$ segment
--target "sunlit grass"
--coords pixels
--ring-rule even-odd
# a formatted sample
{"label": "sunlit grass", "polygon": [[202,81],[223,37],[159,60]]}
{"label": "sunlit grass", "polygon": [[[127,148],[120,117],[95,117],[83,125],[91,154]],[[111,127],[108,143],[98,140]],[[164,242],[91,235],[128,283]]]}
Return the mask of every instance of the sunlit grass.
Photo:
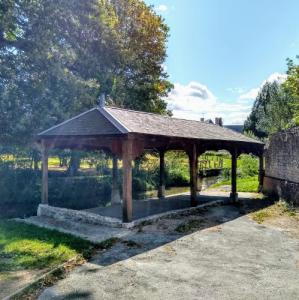
{"label": "sunlit grass", "polygon": [[13,221],[0,221],[0,272],[8,271],[12,271],[20,269],[38,269],[49,268],[57,265],[77,256],[78,257],[86,258],[90,255],[95,246],[90,242],[65,234],[53,230],[49,230],[30,225],[20,223]]}
{"label": "sunlit grass", "polygon": [[[258,185],[259,185],[257,176],[253,176],[255,177],[237,178],[237,191],[240,192],[258,192]],[[231,181],[229,180],[223,180],[211,186],[211,188],[221,187],[222,186],[231,184]]]}

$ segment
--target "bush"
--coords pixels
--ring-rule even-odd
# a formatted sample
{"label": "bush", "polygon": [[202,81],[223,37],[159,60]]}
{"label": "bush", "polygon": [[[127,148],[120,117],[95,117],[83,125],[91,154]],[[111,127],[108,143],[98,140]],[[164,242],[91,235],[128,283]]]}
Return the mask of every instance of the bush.
{"label": "bush", "polygon": [[189,184],[189,174],[185,172],[181,169],[173,169],[169,171],[168,171],[166,175],[166,186],[171,187],[175,187],[173,186],[179,187],[188,186]]}
{"label": "bush", "polygon": [[111,178],[109,177],[91,176],[93,177],[76,177],[54,178],[49,179],[49,202],[54,206],[70,208],[75,209],[85,209],[94,207],[102,205],[105,205],[110,202],[111,190]]}
{"label": "bush", "polygon": [[240,172],[239,176],[243,178],[249,177],[253,177],[257,175],[258,175],[258,171],[259,167],[258,159],[252,155],[241,155],[240,158],[238,168],[240,171]]}
{"label": "bush", "polygon": [[227,168],[225,170],[224,168],[221,172],[221,179],[224,180],[230,180],[231,176],[231,170]]}
{"label": "bush", "polygon": [[2,168],[0,171],[0,183],[1,199],[0,197],[1,204],[10,203],[12,202],[17,203],[32,202],[37,203],[40,199],[41,172],[28,169],[24,170],[20,169],[15,170]]}
{"label": "bush", "polygon": [[134,189],[134,191],[139,192],[143,192],[147,190],[147,183],[143,178],[135,177],[134,176],[132,184]]}
{"label": "bush", "polygon": [[[49,203],[54,206],[65,207],[75,209],[85,209],[106,204],[110,201],[111,191],[111,178],[107,176],[79,177],[70,177],[62,176],[63,173],[55,174],[58,172],[49,172]],[[0,189],[1,193],[0,202],[0,217],[23,217],[36,214],[37,207],[41,200],[41,172],[28,169],[0,169]]]}

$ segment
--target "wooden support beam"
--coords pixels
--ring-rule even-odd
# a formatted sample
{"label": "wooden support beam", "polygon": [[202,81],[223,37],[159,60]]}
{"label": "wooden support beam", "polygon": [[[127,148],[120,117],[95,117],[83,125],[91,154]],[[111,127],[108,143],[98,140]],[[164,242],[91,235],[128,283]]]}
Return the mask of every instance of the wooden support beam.
{"label": "wooden support beam", "polygon": [[116,204],[120,204],[121,202],[119,187],[118,182],[118,160],[116,155],[113,155],[112,158],[113,165],[112,172],[112,180],[111,199],[111,203],[112,205]]}
{"label": "wooden support beam", "polygon": [[159,152],[159,156],[160,160],[159,159],[160,164],[159,181],[158,194],[158,198],[165,198],[165,152],[164,150],[160,150]]}
{"label": "wooden support beam", "polygon": [[123,222],[127,223],[132,221],[132,157],[132,140],[123,140],[122,150],[123,172],[123,204],[122,202],[123,210]]}
{"label": "wooden support beam", "polygon": [[237,157],[238,157],[236,148],[231,151],[231,190],[230,197],[233,202],[237,202],[238,201],[237,184]]}
{"label": "wooden support beam", "polygon": [[42,142],[42,147],[41,151],[42,157],[42,198],[41,200],[42,204],[48,205],[48,150],[46,146]]}
{"label": "wooden support beam", "polygon": [[262,192],[263,188],[264,172],[264,158],[263,154],[260,154],[259,157],[259,184],[258,191],[261,192]]}
{"label": "wooden support beam", "polygon": [[191,152],[190,150],[188,154],[189,158],[189,162],[190,178],[190,194],[191,206],[196,206],[197,204],[197,172],[198,174],[197,166],[197,162],[198,162],[196,145],[194,143],[192,146]]}

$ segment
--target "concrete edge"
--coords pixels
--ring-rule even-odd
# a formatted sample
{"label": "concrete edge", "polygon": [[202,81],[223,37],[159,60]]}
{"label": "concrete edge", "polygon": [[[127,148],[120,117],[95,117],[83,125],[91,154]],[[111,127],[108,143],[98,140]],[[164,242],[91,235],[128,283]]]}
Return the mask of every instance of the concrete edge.
{"label": "concrete edge", "polygon": [[[77,234],[73,234],[75,233],[71,231],[63,228],[59,228],[59,230],[57,227],[49,225],[39,223],[30,221],[30,220],[18,218],[15,218],[14,220],[25,224],[32,225],[42,228],[46,229],[53,230],[63,233],[78,237],[82,239],[86,240],[90,242],[96,243],[100,242],[99,243],[103,242],[101,240],[97,241],[93,241],[84,235],[79,233]],[[105,241],[106,239],[102,240]]]}
{"label": "concrete edge", "polygon": [[[58,228],[58,227],[40,223],[32,221],[27,219],[15,218],[14,221],[30,225],[33,225],[42,228],[50,230],[54,230],[63,233],[71,235],[77,237],[95,244],[101,243],[106,241],[107,240],[114,238],[120,239],[126,237],[127,233],[113,233],[112,232],[110,236],[104,236],[106,237],[102,238],[97,237],[96,239],[86,235],[66,229],[62,228]],[[99,226],[106,227],[111,229],[112,228],[116,228],[111,226],[98,225]],[[116,230],[118,229],[121,230],[125,230],[121,227],[117,227]],[[93,225],[96,226],[98,226],[97,225]]]}
{"label": "concrete edge", "polygon": [[[66,213],[67,215],[75,213],[76,218],[70,217],[69,220],[72,221],[82,221],[85,223],[87,223],[109,227],[123,228],[128,229],[132,229],[140,225],[145,222],[152,221],[157,221],[160,219],[178,215],[184,213],[190,213],[194,212],[203,208],[224,204],[227,200],[215,200],[215,201],[204,203],[199,205],[195,207],[190,207],[181,209],[173,210],[158,214],[138,219],[128,223],[123,223],[119,219],[102,216],[91,213],[72,210],[63,208],[59,208],[46,205],[40,204],[38,208],[38,216],[44,216],[60,220],[65,220],[65,216],[62,218],[59,217],[59,213]],[[66,230],[62,231],[69,234],[74,234]],[[45,226],[45,228],[54,229],[58,228],[50,228],[50,226]],[[26,222],[26,220],[22,222],[33,224],[32,222]],[[82,236],[83,239],[87,237]],[[22,221],[21,219],[18,221]],[[34,224],[38,226],[40,225]]]}
{"label": "concrete edge", "polygon": [[[76,256],[71,259],[58,266],[42,275],[37,278],[23,287],[19,289],[13,293],[3,298],[2,300],[4,300],[23,299],[19,297],[22,297],[27,292],[31,289],[37,290],[38,288],[42,287],[44,282],[46,282],[48,277],[57,273],[61,271],[63,275],[67,273],[67,266],[68,268],[69,264],[73,264],[76,267],[79,257],[80,256]],[[36,288],[35,285],[40,285]]]}
{"label": "concrete edge", "polygon": [[222,205],[227,201],[223,200],[216,200],[214,201],[201,204],[195,207],[191,207],[180,209],[170,211],[163,213],[153,215],[148,217],[142,218],[139,219],[128,223],[122,223],[122,227],[127,229],[131,229],[140,225],[145,222],[150,221],[157,221],[161,219],[169,217],[178,215],[184,213],[194,212],[203,208],[215,206],[220,205]]}
{"label": "concrete edge", "polygon": [[52,218],[63,221],[69,219],[70,221],[79,222],[81,221],[88,224],[100,225],[120,228],[122,227],[122,223],[119,219],[111,217],[103,216],[90,212],[77,210],[69,209],[42,204],[39,204],[37,212],[37,216],[43,216]]}

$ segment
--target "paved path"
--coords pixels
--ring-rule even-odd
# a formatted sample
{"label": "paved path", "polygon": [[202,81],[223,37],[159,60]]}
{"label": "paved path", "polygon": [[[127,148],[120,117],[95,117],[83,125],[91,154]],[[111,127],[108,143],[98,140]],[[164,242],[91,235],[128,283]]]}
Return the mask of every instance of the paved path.
{"label": "paved path", "polygon": [[[43,300],[50,299],[152,299],[210,299],[299,299],[299,240],[290,237],[281,231],[265,227],[252,221],[245,215],[241,216],[238,209],[231,206],[210,208],[206,211],[195,216],[188,216],[175,219],[161,220],[156,224],[145,226],[141,232],[137,232],[130,236],[130,242],[124,241],[118,243],[108,251],[99,254],[91,261],[71,272],[66,278],[42,293],[39,299]],[[175,229],[177,225],[187,221],[193,221],[198,227],[194,233],[188,234],[178,234]]]}

